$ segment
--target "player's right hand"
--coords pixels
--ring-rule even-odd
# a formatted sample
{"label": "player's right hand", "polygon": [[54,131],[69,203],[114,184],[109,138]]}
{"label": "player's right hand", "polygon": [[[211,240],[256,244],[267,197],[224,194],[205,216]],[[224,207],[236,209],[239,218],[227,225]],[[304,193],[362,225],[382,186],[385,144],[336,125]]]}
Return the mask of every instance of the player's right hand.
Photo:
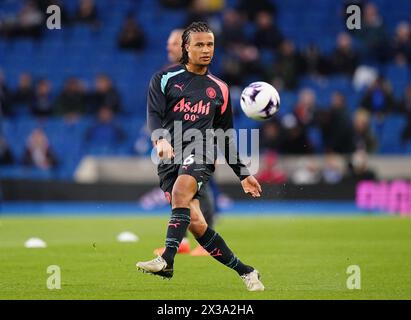
{"label": "player's right hand", "polygon": [[157,151],[157,155],[161,160],[166,159],[171,159],[175,157],[175,154],[173,148],[169,142],[165,139],[161,139],[157,141],[156,145]]}

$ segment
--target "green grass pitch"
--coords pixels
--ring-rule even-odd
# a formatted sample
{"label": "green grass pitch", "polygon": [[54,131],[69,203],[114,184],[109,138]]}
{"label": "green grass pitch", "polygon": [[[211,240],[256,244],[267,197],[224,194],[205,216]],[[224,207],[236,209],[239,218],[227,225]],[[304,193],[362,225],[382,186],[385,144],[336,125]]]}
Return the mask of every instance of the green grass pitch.
{"label": "green grass pitch", "polygon": [[[170,281],[138,272],[135,267],[136,261],[152,259],[152,250],[163,243],[168,217],[42,217],[3,217],[0,221],[0,299],[242,299],[411,299],[411,219],[386,216],[309,217],[225,216],[218,220],[216,228],[236,254],[246,263],[253,265],[261,272],[266,292],[249,293],[236,273],[208,257],[192,257],[188,255],[178,255],[176,259],[174,278]],[[61,270],[61,290],[49,290],[46,286],[48,265],[58,265]],[[351,265],[359,265],[361,272],[361,290],[347,290],[347,268]],[[138,243],[117,243],[116,234],[126,230],[132,231],[141,238]],[[28,249],[23,246],[25,240],[35,236],[44,239],[49,246],[44,249]]]}

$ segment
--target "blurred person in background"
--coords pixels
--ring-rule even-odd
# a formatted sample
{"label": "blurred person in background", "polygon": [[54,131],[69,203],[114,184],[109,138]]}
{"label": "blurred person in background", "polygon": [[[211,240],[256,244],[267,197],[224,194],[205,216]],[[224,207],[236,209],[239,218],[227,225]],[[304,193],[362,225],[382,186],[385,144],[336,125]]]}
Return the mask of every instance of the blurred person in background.
{"label": "blurred person in background", "polygon": [[347,75],[348,76],[352,76],[357,68],[359,61],[358,55],[355,51],[352,45],[352,39],[350,35],[345,32],[341,32],[337,37],[336,46],[334,50],[331,54],[330,59],[331,68],[334,73]]}
{"label": "blurred person in background", "polygon": [[316,114],[318,110],[316,93],[311,89],[307,88],[303,88],[299,93],[298,97],[298,101],[294,107],[294,114],[297,120],[302,127],[307,127],[311,125],[315,120]]}
{"label": "blurred person in background", "polygon": [[322,135],[326,152],[327,151],[342,154],[347,154],[353,152],[353,133],[350,116],[348,112],[345,100],[345,96],[340,92],[337,91],[332,94],[330,107],[320,113],[318,121],[322,131]]}
{"label": "blurred person in background", "polygon": [[299,122],[294,114],[289,114],[284,116],[282,120],[282,126],[284,129],[284,133],[282,137],[282,153],[289,154],[309,154],[313,152],[313,148],[307,136],[306,128]]}
{"label": "blurred person in background", "polygon": [[316,184],[321,181],[321,172],[320,167],[318,163],[315,159],[300,158],[298,162],[296,167],[291,174],[290,178],[292,183],[299,185]]}
{"label": "blurred person in background", "polygon": [[334,153],[326,153],[324,161],[324,165],[322,169],[322,180],[327,184],[336,184],[342,181],[345,171],[344,173],[345,166],[344,159],[340,156]]}
{"label": "blurred person in background", "polygon": [[361,106],[373,114],[377,114],[381,119],[386,114],[392,111],[395,105],[395,102],[391,86],[382,76],[379,76],[374,82],[367,90],[361,102]]}
{"label": "blurred person in background", "polygon": [[86,93],[85,88],[80,79],[73,77],[66,80],[62,91],[55,101],[55,112],[59,115],[64,116],[69,122],[76,121],[86,112]]}
{"label": "blurred person in background", "polygon": [[130,50],[134,50],[139,51],[145,48],[146,41],[144,32],[140,25],[136,21],[133,14],[129,13],[126,17],[121,30],[118,36],[117,42],[120,49]]}
{"label": "blurred person in background", "polygon": [[277,9],[273,1],[267,0],[249,1],[251,0],[240,0],[239,4],[237,8],[239,12],[245,16],[250,22],[252,21],[254,22],[259,12],[264,11],[269,13],[274,17],[275,17],[277,13]]}
{"label": "blurred person in background", "polygon": [[39,128],[35,128],[30,134],[27,141],[23,156],[23,164],[27,166],[44,170],[52,169],[56,167],[58,163],[57,159],[49,144],[48,139],[44,131]]}
{"label": "blurred person in background", "polygon": [[170,32],[168,39],[166,47],[167,55],[168,59],[167,66],[171,65],[178,64],[181,57],[181,49],[183,29],[175,29]]}
{"label": "blurred person in background", "polygon": [[373,169],[369,167],[368,158],[368,154],[363,150],[358,150],[353,153],[350,160],[348,164],[348,179],[353,179],[354,181],[369,180],[375,180],[377,177],[376,173]]}
{"label": "blurred person in background", "polygon": [[393,61],[400,65],[406,65],[411,63],[411,25],[407,22],[400,22],[397,26],[394,37],[391,44],[391,52],[392,50],[391,56]]}
{"label": "blurred person in background", "polygon": [[221,32],[218,38],[223,49],[228,51],[233,49],[232,48],[236,46],[240,43],[246,42],[245,27],[245,22],[243,18],[240,13],[236,10],[232,8],[227,8],[223,13],[222,19],[222,23]]}
{"label": "blurred person in background", "polygon": [[269,83],[270,82],[275,81],[282,84],[282,88],[283,87],[288,90],[292,90],[296,88],[298,83],[298,78],[302,71],[303,63],[303,59],[297,51],[294,44],[291,40],[287,39],[281,43],[279,48],[277,58],[275,63],[273,67],[268,69],[268,72],[266,76]]}
{"label": "blurred person in background", "polygon": [[50,116],[54,113],[53,107],[54,103],[53,102],[51,88],[51,84],[49,80],[45,79],[41,79],[37,82],[35,90],[34,99],[31,105],[31,111],[33,115],[40,117],[45,117]]}
{"label": "blurred person in background", "polygon": [[281,152],[282,148],[282,138],[283,134],[281,124],[276,118],[271,119],[273,120],[266,121],[263,123],[259,131],[260,135],[260,152]]}
{"label": "blurred person in background", "polygon": [[2,117],[7,116],[9,115],[11,106],[10,105],[11,93],[6,84],[5,77],[3,72],[0,68],[0,112],[2,116]]}
{"label": "blurred person in background", "polygon": [[361,41],[363,49],[363,56],[367,58],[373,58],[381,62],[385,62],[388,56],[389,48],[387,33],[381,16],[376,5],[372,3],[366,3],[362,11],[363,15],[361,29],[355,31]]}
{"label": "blurred person in background", "polygon": [[256,177],[261,183],[274,184],[279,184],[287,182],[287,176],[284,171],[280,168],[278,158],[278,153],[271,151],[267,151],[263,153],[261,163],[262,165],[257,174]]}
{"label": "blurred person in background", "polygon": [[330,73],[329,66],[327,59],[322,55],[320,49],[316,44],[312,43],[302,52],[302,68],[304,73],[310,76],[315,78],[322,77],[327,74]]}
{"label": "blurred person in background", "polygon": [[363,109],[359,109],[354,113],[353,120],[353,131],[354,151],[362,150],[368,153],[372,153],[376,151],[377,147],[377,141],[370,128],[370,113]]}
{"label": "blurred person in background", "polygon": [[408,84],[404,90],[404,93],[401,99],[399,100],[397,110],[402,113],[409,115],[411,115],[411,83],[409,84]]}
{"label": "blurred person in background", "polygon": [[39,38],[42,34],[44,18],[45,12],[41,11],[37,5],[36,1],[32,0],[26,0],[20,10],[16,16],[10,16],[2,21],[0,19],[0,34],[6,37],[28,37]]}
{"label": "blurred person in background", "polygon": [[14,163],[14,158],[9,146],[9,145],[6,139],[3,135],[0,135],[0,165],[10,165]]}
{"label": "blurred person in background", "polygon": [[114,113],[121,113],[121,98],[111,79],[108,75],[104,74],[99,74],[95,79],[95,90],[90,94],[89,99],[89,113],[96,114],[102,105],[110,107]]}
{"label": "blurred person in background", "polygon": [[281,32],[275,24],[274,22],[274,18],[272,13],[268,11],[259,11],[256,15],[256,30],[254,36],[253,42],[256,47],[260,49],[264,48],[265,49],[277,49],[280,45],[283,40],[283,36]]}
{"label": "blurred person in background", "polygon": [[403,96],[398,103],[398,108],[397,108],[399,112],[403,113],[407,120],[406,124],[401,133],[401,140],[402,144],[410,144],[411,142],[411,84],[408,84],[404,90],[404,92]]}
{"label": "blurred person in background", "polygon": [[196,21],[205,21],[211,24],[214,22],[213,15],[217,14],[223,10],[225,4],[225,0],[191,0],[187,12],[187,17],[185,25],[188,25]]}
{"label": "blurred person in background", "polygon": [[16,108],[21,109],[25,109],[29,110],[29,108],[35,96],[35,93],[33,85],[32,77],[30,73],[25,72],[20,74],[17,88],[12,95],[12,113],[16,113]]}
{"label": "blurred person in background", "polygon": [[98,15],[98,11],[95,3],[94,0],[79,0],[79,3],[75,14],[72,20],[73,20],[74,23],[85,24],[89,25],[95,28],[99,27],[100,23],[99,17]]}

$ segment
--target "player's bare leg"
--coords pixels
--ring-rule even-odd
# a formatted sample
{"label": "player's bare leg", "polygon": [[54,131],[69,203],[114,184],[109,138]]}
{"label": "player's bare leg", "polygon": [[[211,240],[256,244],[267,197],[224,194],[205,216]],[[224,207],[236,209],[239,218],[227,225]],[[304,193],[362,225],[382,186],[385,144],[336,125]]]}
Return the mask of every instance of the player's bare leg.
{"label": "player's bare leg", "polygon": [[194,177],[187,175],[180,175],[174,184],[172,192],[172,213],[167,231],[166,244],[166,248],[163,254],[155,259],[145,262],[138,262],[136,266],[142,271],[169,278],[173,277],[173,270],[174,258],[181,242],[190,223],[190,203],[197,191],[197,183]]}
{"label": "player's bare leg", "polygon": [[208,226],[201,211],[199,202],[197,199],[193,199],[190,203],[191,215],[191,222],[189,226],[190,231],[201,245],[209,252],[211,256],[221,263],[234,270],[240,275],[246,286],[249,291],[264,291],[264,286],[260,280],[260,275],[258,271],[251,267],[242,263],[228,247],[220,235],[210,228]]}

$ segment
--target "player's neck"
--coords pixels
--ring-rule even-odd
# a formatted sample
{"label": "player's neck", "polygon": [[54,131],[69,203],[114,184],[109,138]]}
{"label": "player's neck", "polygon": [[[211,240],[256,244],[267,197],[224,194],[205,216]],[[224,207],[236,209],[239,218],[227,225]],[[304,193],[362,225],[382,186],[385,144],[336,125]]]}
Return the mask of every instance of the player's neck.
{"label": "player's neck", "polygon": [[189,63],[187,64],[186,65],[186,69],[190,72],[197,74],[202,75],[206,74],[208,69],[208,66],[196,65]]}

